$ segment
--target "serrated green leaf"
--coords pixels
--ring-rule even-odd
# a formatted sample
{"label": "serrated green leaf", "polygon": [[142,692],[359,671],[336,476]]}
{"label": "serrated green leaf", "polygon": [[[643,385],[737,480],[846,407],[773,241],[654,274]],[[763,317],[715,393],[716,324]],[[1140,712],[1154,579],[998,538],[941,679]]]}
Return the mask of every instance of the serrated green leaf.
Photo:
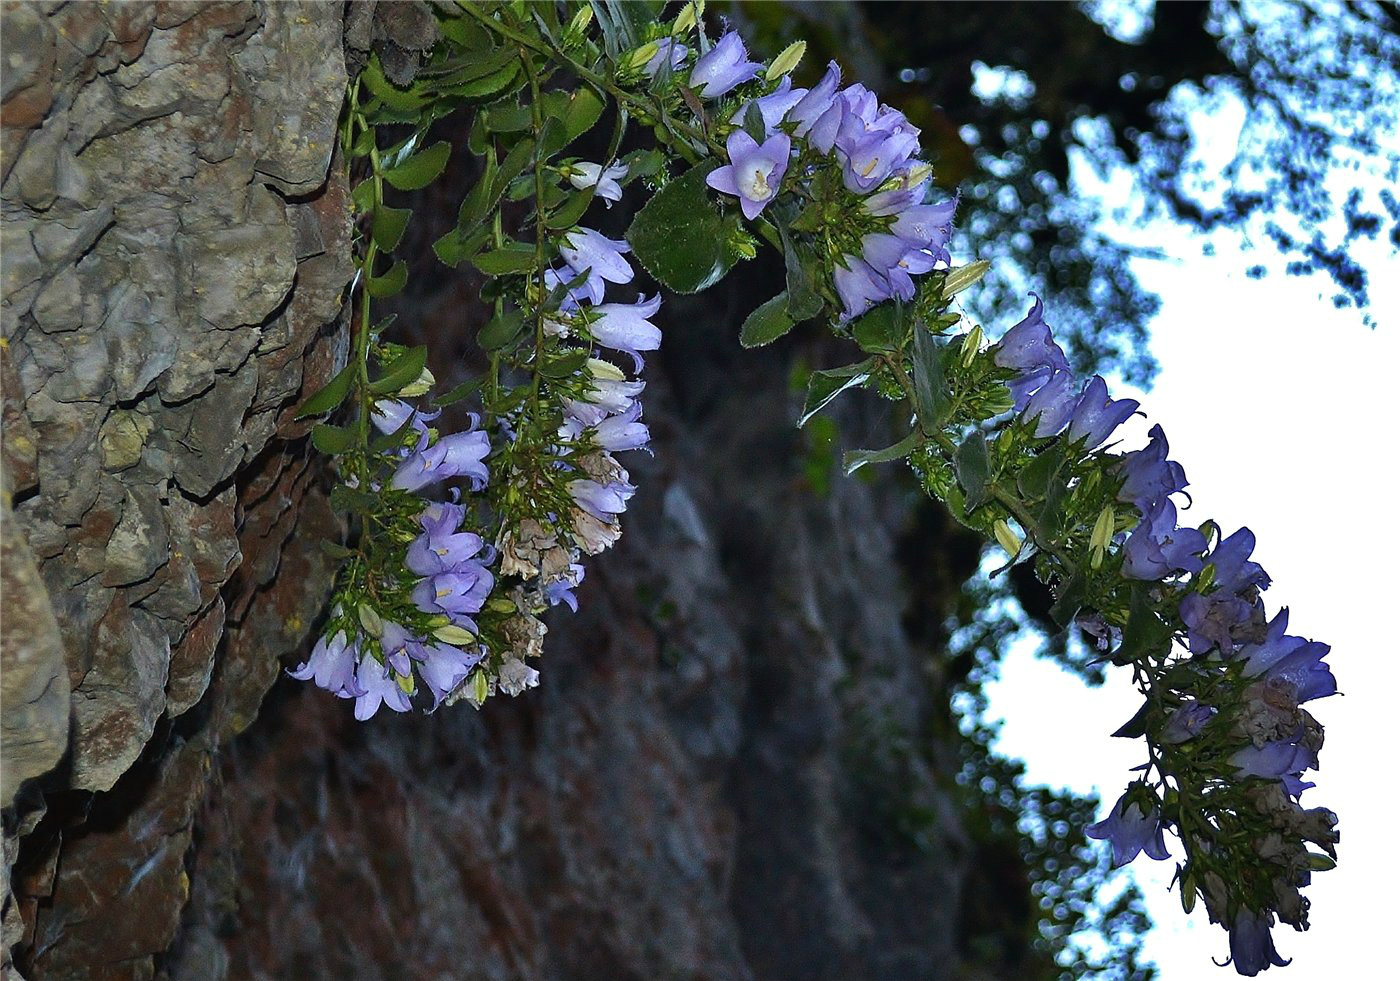
{"label": "serrated green leaf", "polygon": [[523,314],[519,309],[508,309],[490,319],[477,334],[477,342],[484,350],[491,351],[505,347],[515,340],[525,326]]}
{"label": "serrated green leaf", "polygon": [[546,226],[552,230],[560,230],[569,228],[577,224],[593,201],[596,189],[596,185],[583,190],[572,192],[563,206],[549,214],[546,220]]}
{"label": "serrated green leaf", "polygon": [[384,275],[372,277],[367,281],[366,286],[370,295],[375,298],[385,298],[395,295],[403,289],[407,280],[407,266],[403,260],[397,260]]}
{"label": "serrated green leaf", "polygon": [[564,140],[559,149],[567,145],[591,129],[601,117],[605,104],[591,87],[583,86],[572,94],[563,114]]}
{"label": "serrated green leaf", "polygon": [[295,418],[299,419],[332,411],[342,403],[351,390],[355,378],[354,365],[348,365],[339,372],[322,388],[307,399],[297,411]]}
{"label": "serrated green leaf", "polygon": [[843,455],[843,467],[845,474],[849,476],[865,465],[895,461],[908,456],[920,443],[921,435],[916,429],[894,445],[878,450],[861,450],[849,451]]}
{"label": "serrated green leaf", "polygon": [[808,388],[803,410],[798,422],[799,428],[841,393],[851,388],[862,386],[869,380],[874,358],[839,368],[812,372],[808,380]]}
{"label": "serrated green leaf", "polygon": [[483,124],[489,132],[517,132],[530,128],[532,120],[532,109],[530,105],[507,105],[505,106],[494,106],[482,111]]}
{"label": "serrated green leaf", "polygon": [[475,393],[481,386],[482,380],[479,378],[461,383],[442,395],[434,398],[435,405],[442,407],[453,404]]}
{"label": "serrated green leaf", "polygon": [[1041,499],[1046,493],[1050,482],[1064,461],[1063,447],[1057,443],[1039,454],[1023,467],[1017,479],[1018,487],[1023,495],[1029,499]]}
{"label": "serrated green leaf", "polygon": [[741,328],[740,339],[741,346],[751,348],[768,344],[782,336],[792,329],[796,322],[787,314],[788,298],[785,290],[762,304],[748,315]]}
{"label": "serrated green leaf", "polygon": [[393,251],[401,240],[412,213],[411,209],[392,208],[381,204],[374,212],[371,231],[373,239],[382,251],[388,253]]}
{"label": "serrated green leaf", "polygon": [[354,551],[338,543],[327,540],[322,540],[319,545],[323,551],[332,558],[338,560],[348,559],[356,554]]}
{"label": "serrated green leaf", "polygon": [[1056,592],[1056,598],[1049,611],[1053,620],[1062,627],[1068,627],[1074,620],[1086,599],[1088,583],[1086,578],[1082,572],[1077,571],[1067,580],[1062,582]]}
{"label": "serrated green leaf", "polygon": [[852,336],[861,349],[869,353],[889,353],[898,351],[902,345],[908,323],[897,303],[887,302],[876,306],[851,323]]}
{"label": "serrated green leaf", "polygon": [[427,351],[426,346],[416,346],[406,351],[385,368],[383,376],[370,382],[368,387],[371,392],[382,395],[394,394],[420,377],[426,365]]}
{"label": "serrated green leaf", "polygon": [[399,190],[416,190],[427,186],[441,174],[445,167],[451,152],[451,145],[446,141],[440,141],[412,155],[400,163],[383,172],[382,177],[392,186]]}
{"label": "serrated green leaf", "polygon": [[373,513],[382,506],[379,495],[338,483],[333,487],[330,497],[330,503],[333,510],[340,512],[351,512],[363,514]]}
{"label": "serrated green leaf", "polygon": [[767,135],[767,128],[761,111],[756,100],[749,102],[742,119],[742,127],[745,133],[758,144],[764,143]]}
{"label": "serrated green leaf", "polygon": [[501,275],[525,272],[534,268],[536,256],[534,246],[526,243],[514,243],[473,257],[470,262],[486,275]]}
{"label": "serrated green leaf", "polygon": [[1121,644],[1112,657],[1116,664],[1126,664],[1162,650],[1170,644],[1171,628],[1160,618],[1152,607],[1146,586],[1142,584],[1134,584],[1130,596],[1128,621],[1123,627]]}
{"label": "serrated green leaf", "polygon": [[361,76],[371,94],[384,103],[389,108],[403,112],[415,112],[421,108],[428,99],[425,95],[412,89],[399,88],[391,83],[384,74],[377,53],[372,53],[369,62],[361,72]]}
{"label": "serrated green leaf", "polygon": [[825,306],[825,302],[815,287],[814,271],[817,267],[816,257],[811,250],[793,238],[787,226],[778,221],[778,229],[784,252],[787,293],[787,312],[794,322],[801,322],[819,314]]}
{"label": "serrated green leaf", "polygon": [[718,166],[718,161],[710,160],[697,165],[662,188],[637,214],[626,234],[636,257],[654,278],[676,293],[696,293],[718,282],[737,261],[727,246],[735,226],[731,219],[727,221],[705,186],[705,177]]}
{"label": "serrated green leaf", "polygon": [[990,461],[985,437],[979,430],[973,430],[963,441],[956,452],[955,467],[958,481],[965,493],[966,509],[969,512],[981,504],[986,497],[990,472]]}
{"label": "serrated green leaf", "polygon": [[453,269],[462,261],[476,254],[491,236],[491,227],[483,225],[469,232],[458,229],[452,230],[434,243],[433,249],[439,260]]}
{"label": "serrated green leaf", "polygon": [[927,432],[933,433],[938,430],[947,422],[951,409],[951,395],[945,375],[942,362],[943,346],[921,327],[914,329],[913,362],[916,411],[921,425]]}
{"label": "serrated green leaf", "polygon": [[589,350],[576,350],[547,358],[539,368],[540,374],[547,378],[555,379],[568,378],[583,368],[590,354]]}
{"label": "serrated green leaf", "polygon": [[316,449],[328,455],[336,455],[342,453],[354,444],[354,432],[349,428],[325,424],[316,424],[311,431],[311,440]]}
{"label": "serrated green leaf", "polygon": [[351,197],[355,210],[359,214],[366,214],[371,212],[374,208],[376,196],[375,180],[371,177],[362,181],[352,190]]}

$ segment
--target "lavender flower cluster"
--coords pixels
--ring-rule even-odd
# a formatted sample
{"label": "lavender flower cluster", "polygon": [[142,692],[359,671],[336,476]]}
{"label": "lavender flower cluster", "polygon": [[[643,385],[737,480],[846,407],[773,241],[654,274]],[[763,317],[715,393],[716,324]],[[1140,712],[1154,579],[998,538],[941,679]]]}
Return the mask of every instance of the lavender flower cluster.
{"label": "lavender flower cluster", "polygon": [[[1297,890],[1311,879],[1306,841],[1334,854],[1336,816],[1325,808],[1303,809],[1297,799],[1312,784],[1303,780],[1304,772],[1317,766],[1322,730],[1301,704],[1337,692],[1336,681],[1324,660],[1329,645],[1286,634],[1287,610],[1268,620],[1260,594],[1271,584],[1267,572],[1250,559],[1256,540],[1246,527],[1212,545],[1203,530],[1179,526],[1173,498],[1188,486],[1183,467],[1168,458],[1169,447],[1161,426],[1153,426],[1147,447],[1121,455],[1108,471],[1121,482],[1115,499],[1136,509],[1139,521],[1130,533],[1115,536],[1123,578],[1154,583],[1176,608],[1186,649],[1178,658],[1217,683],[1196,686],[1216,693],[1214,701],[1188,694],[1176,698],[1154,738],[1163,747],[1178,747],[1199,739],[1208,729],[1228,747],[1215,787],[1227,794],[1242,785],[1246,804],[1263,818],[1269,832],[1253,844],[1256,860],[1274,868],[1268,894],[1238,895],[1218,872],[1205,873],[1202,888],[1211,917],[1229,926],[1231,957],[1239,973],[1252,977],[1271,965],[1282,965],[1269,933],[1275,917],[1302,929],[1306,924],[1306,903]],[[1078,390],[1064,354],[1052,338],[1038,297],[1028,316],[1009,331],[994,350],[993,362],[1016,373],[1010,385],[1018,418],[1039,440],[1059,435],[1082,455],[1102,444],[1139,406],[1133,399],[1110,401],[1104,381],[1096,376]],[[1116,866],[1125,864],[1142,852],[1159,861],[1168,857],[1163,834],[1170,826],[1145,781],[1137,781],[1114,806],[1107,818],[1087,829],[1090,836],[1110,841]],[[1208,856],[1214,847],[1210,827],[1177,830],[1189,848]],[[1097,618],[1090,631],[1110,638],[1116,631]]]}
{"label": "lavender flower cluster", "polygon": [[[355,699],[354,717],[367,721],[383,705],[396,712],[408,712],[419,680],[432,696],[432,710],[457,689],[485,654],[473,616],[481,610],[495,583],[488,566],[495,558],[478,533],[462,530],[467,508],[455,503],[426,503],[416,518],[419,532],[407,546],[403,566],[417,578],[410,590],[412,606],[405,609],[380,609],[366,600],[352,610],[335,607],[325,634],[317,641],[307,661],[289,673],[298,680],[308,680],[342,698]],[[484,461],[491,448],[486,433],[476,428],[475,419],[469,430],[440,437],[427,426],[434,418],[397,399],[380,401],[370,418],[382,433],[406,433],[405,444],[390,455],[394,469],[388,488],[412,494],[448,478],[464,477],[473,491],[484,489],[489,475]],[[375,583],[394,604],[398,585],[391,580]],[[398,621],[411,619],[418,625],[414,630]]]}
{"label": "lavender flower cluster", "polygon": [[[957,200],[926,204],[932,168],[918,157],[920,131],[901,112],[879,103],[875,94],[859,83],[840,89],[840,69],[833,60],[821,80],[811,89],[794,87],[784,74],[773,91],[740,105],[729,120],[736,127],[725,140],[729,162],[707,175],[708,186],[737,198],[743,215],[753,221],[777,198],[787,177],[808,182],[828,164],[835,166],[848,197],[841,210],[848,232],[831,240],[834,286],[843,306],[841,320],[854,318],[887,298],[912,299],[916,293],[913,278],[951,260],[947,249]],[[696,60],[688,75],[689,86],[702,98],[714,100],[757,78],[764,65],[749,60],[742,38],[731,30]],[[673,69],[681,67],[688,53],[684,47],[669,40],[646,67],[653,75],[669,57]],[[752,107],[757,109],[764,129],[762,143],[742,127]]]}

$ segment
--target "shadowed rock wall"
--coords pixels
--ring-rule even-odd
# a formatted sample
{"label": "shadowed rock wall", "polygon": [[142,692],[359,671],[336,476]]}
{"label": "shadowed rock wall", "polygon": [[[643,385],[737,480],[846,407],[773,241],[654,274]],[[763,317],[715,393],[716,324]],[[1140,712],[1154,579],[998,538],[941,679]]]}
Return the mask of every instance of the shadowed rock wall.
{"label": "shadowed rock wall", "polygon": [[[214,749],[254,719],[282,655],[300,646],[322,604],[329,572],[315,547],[316,531],[334,531],[292,409],[343,358],[336,326],[349,276],[346,187],[331,163],[345,79],[338,11],[323,4],[191,3],[5,4],[3,79],[3,465],[12,514],[5,513],[5,789],[7,858],[24,834],[14,891],[5,901],[5,945],[17,944],[35,977],[147,977],[172,937],[189,887],[183,867]],[[16,739],[39,765],[10,772]],[[14,795],[17,783],[56,764],[56,772]]]}
{"label": "shadowed rock wall", "polygon": [[[15,517],[5,516],[5,850],[14,892],[5,898],[5,941],[28,979],[70,979],[973,978],[958,930],[975,869],[949,787],[957,756],[949,744],[905,766],[909,785],[885,786],[882,799],[925,814],[921,844],[882,832],[868,777],[881,732],[922,739],[947,715],[929,642],[976,559],[976,548],[946,529],[916,545],[926,622],[910,633],[896,545],[915,501],[896,481],[837,481],[823,494],[806,479],[785,353],[740,353],[734,328],[776,270],[740,273],[724,290],[667,303],[665,351],[648,368],[647,414],[659,455],[630,461],[638,485],[620,548],[590,565],[578,616],[552,615],[541,689],[489,707],[354,723],[344,703],[280,676],[314,627],[332,574],[316,542],[338,531],[292,408],[344,359],[341,303],[350,272],[345,187],[331,154],[344,74],[338,4],[6,5],[4,83],[4,466]],[[438,377],[451,378],[473,282],[431,274],[401,323],[433,339]],[[880,408],[846,420],[872,444],[885,436]],[[428,200],[412,234],[425,236],[434,214],[456,206]]]}

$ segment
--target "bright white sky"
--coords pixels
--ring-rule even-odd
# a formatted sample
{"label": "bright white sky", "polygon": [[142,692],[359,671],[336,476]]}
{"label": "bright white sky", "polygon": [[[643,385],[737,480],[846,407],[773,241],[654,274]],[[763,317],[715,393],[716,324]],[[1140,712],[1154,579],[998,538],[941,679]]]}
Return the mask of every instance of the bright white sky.
{"label": "bright white sky", "polygon": [[[1139,395],[1150,421],[1163,424],[1175,459],[1185,466],[1195,504],[1182,519],[1194,525],[1211,516],[1229,533],[1247,524],[1259,539],[1255,556],[1274,578],[1265,598],[1271,612],[1288,605],[1291,631],[1332,644],[1331,664],[1344,693],[1308,706],[1327,728],[1316,788],[1303,794],[1303,806],[1328,806],[1340,815],[1339,867],[1313,878],[1310,932],[1275,927],[1276,946],[1295,963],[1267,975],[1280,981],[1313,981],[1380,977],[1390,956],[1395,884],[1400,875],[1395,832],[1394,754],[1400,689],[1400,631],[1390,620],[1399,608],[1393,506],[1397,494],[1396,371],[1400,364],[1400,274],[1400,264],[1385,246],[1368,252],[1376,330],[1365,328],[1354,311],[1338,311],[1319,292],[1325,277],[1286,278],[1270,245],[1242,252],[1239,237],[1218,236],[1216,256],[1201,257],[1200,241],[1167,223],[1123,233],[1136,243],[1159,246],[1173,259],[1134,261],[1135,273],[1164,303],[1152,326],[1151,348],[1162,367],[1150,393]],[[1107,736],[1140,705],[1128,677],[1112,675],[1102,689],[1089,689],[1023,644],[1005,658],[1001,681],[991,686],[991,717],[1005,719],[997,749],[1027,761],[1030,781],[1099,793],[1107,806],[1119,796],[1142,756],[1139,742]],[[1141,856],[1131,867],[1146,896],[1155,927],[1145,944],[1164,981],[1235,977],[1234,967],[1215,969],[1210,960],[1227,956],[1226,933],[1208,922],[1201,907],[1188,917],[1168,888],[1175,862],[1154,863]],[[1128,185],[1124,174],[1103,185],[1078,168],[1079,190],[1122,203]],[[1272,271],[1264,280],[1248,279],[1244,270],[1260,262]],[[1054,297],[1046,297],[1048,322],[1054,324]],[[1207,131],[1218,125],[1213,117],[1198,121]],[[1142,442],[1149,423],[1137,418]]]}

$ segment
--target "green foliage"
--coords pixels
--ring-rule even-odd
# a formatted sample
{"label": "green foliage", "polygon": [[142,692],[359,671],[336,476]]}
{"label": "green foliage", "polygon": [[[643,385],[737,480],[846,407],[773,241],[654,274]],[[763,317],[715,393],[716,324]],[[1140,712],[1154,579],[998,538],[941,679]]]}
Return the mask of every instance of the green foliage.
{"label": "green foliage", "polygon": [[740,342],[743,347],[750,348],[761,346],[773,342],[791,330],[795,323],[788,312],[789,300],[785,290],[759,306],[746,317],[740,331]]}
{"label": "green foliage", "polygon": [[710,160],[696,166],[667,184],[640,210],[625,235],[637,259],[656,280],[676,293],[695,293],[710,287],[720,280],[739,259],[732,244],[738,227],[734,213],[725,214],[708,191],[704,178],[720,164],[717,160]]}

